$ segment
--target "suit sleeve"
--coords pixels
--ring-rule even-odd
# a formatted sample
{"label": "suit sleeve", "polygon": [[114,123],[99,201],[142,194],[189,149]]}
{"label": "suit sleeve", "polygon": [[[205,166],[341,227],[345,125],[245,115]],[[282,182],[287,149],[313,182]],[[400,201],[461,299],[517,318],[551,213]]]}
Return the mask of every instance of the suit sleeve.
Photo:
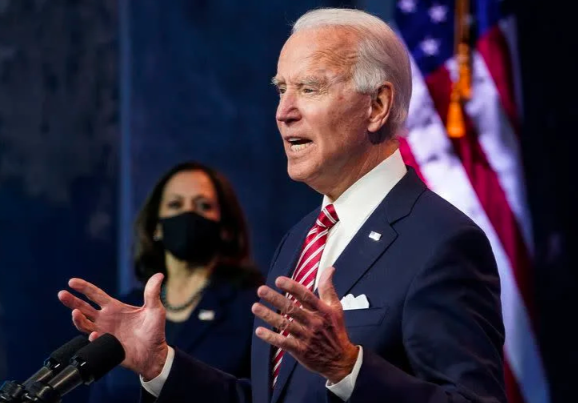
{"label": "suit sleeve", "polygon": [[175,355],[173,365],[170,373],[160,395],[156,400],[143,389],[141,389],[141,402],[144,403],[203,402],[228,403],[251,403],[251,387],[248,379],[240,379],[209,366],[193,358],[179,350],[175,348]]}
{"label": "suit sleeve", "polygon": [[478,228],[472,226],[464,229],[440,245],[414,279],[408,291],[404,306],[402,322],[403,343],[414,374],[407,374],[368,349],[364,349],[363,363],[349,403],[371,403],[375,402],[408,403],[422,402],[435,403],[506,403],[503,364],[503,353],[504,331],[501,310],[499,277],[495,260],[489,243],[484,233]]}

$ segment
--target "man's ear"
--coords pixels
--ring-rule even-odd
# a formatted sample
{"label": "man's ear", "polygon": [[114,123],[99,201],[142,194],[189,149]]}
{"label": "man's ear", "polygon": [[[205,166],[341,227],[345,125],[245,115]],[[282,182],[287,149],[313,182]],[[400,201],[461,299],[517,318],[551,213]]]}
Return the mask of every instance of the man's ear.
{"label": "man's ear", "polygon": [[391,112],[394,96],[394,87],[390,82],[386,82],[381,86],[380,86],[372,98],[371,105],[371,109],[367,128],[370,133],[376,133],[384,126],[389,118]]}

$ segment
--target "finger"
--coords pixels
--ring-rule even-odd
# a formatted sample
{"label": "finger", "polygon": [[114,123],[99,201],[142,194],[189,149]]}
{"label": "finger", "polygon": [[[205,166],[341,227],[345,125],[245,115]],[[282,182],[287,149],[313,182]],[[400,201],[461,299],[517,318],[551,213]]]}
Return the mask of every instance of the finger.
{"label": "finger", "polygon": [[96,309],[86,302],[66,291],[60,291],[58,295],[59,300],[67,307],[73,310],[76,309],[80,310],[89,320],[93,320],[97,317],[98,313]]}
{"label": "finger", "polygon": [[92,342],[97,339],[97,338],[101,336],[101,334],[95,331],[91,333],[90,333],[89,337],[89,341]]}
{"label": "finger", "polygon": [[306,328],[302,325],[296,322],[291,320],[287,317],[276,313],[271,310],[263,305],[259,303],[255,303],[252,307],[252,311],[255,315],[263,320],[281,332],[286,331],[296,337],[302,337],[306,332]]}
{"label": "finger", "polygon": [[162,283],[164,276],[162,273],[155,273],[147,282],[144,292],[144,302],[145,306],[151,307],[162,307],[162,303],[160,299],[160,295]]}
{"label": "finger", "polygon": [[85,295],[89,299],[94,302],[102,308],[114,299],[102,290],[91,283],[81,279],[74,278],[69,281],[69,286],[76,291]]}
{"label": "finger", "polygon": [[278,333],[272,331],[263,327],[256,327],[255,334],[260,338],[266,342],[276,347],[280,348],[289,353],[293,354],[298,351],[299,347],[299,343],[297,339],[292,337],[286,337]]}
{"label": "finger", "polygon": [[266,286],[261,286],[257,291],[258,296],[280,310],[282,314],[287,315],[306,325],[309,323],[309,312],[299,307],[296,302],[289,299],[270,288]]}
{"label": "finger", "polygon": [[333,284],[333,275],[335,271],[335,267],[328,267],[321,274],[318,287],[320,299],[324,302],[331,306],[342,305]]}
{"label": "finger", "polygon": [[283,276],[277,278],[275,282],[276,286],[282,290],[291,294],[297,300],[306,308],[315,311],[321,311],[323,308],[321,301],[310,291],[304,286],[293,280]]}
{"label": "finger", "polygon": [[72,320],[75,327],[80,331],[89,334],[96,330],[96,325],[85,317],[79,310],[72,310]]}

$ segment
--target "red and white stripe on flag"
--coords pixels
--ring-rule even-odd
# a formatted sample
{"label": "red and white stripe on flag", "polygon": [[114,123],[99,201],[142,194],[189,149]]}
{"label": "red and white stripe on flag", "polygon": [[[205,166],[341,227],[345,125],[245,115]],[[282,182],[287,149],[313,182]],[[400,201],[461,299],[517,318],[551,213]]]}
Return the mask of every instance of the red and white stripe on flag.
{"label": "red and white stripe on flag", "polygon": [[455,1],[398,0],[394,20],[412,55],[413,93],[407,125],[408,135],[402,140],[401,149],[406,163],[413,166],[430,188],[472,218],[486,233],[491,243],[498,265],[502,287],[502,304],[506,333],[505,351],[507,392],[510,403],[550,403],[549,389],[538,347],[533,321],[534,310],[530,285],[533,258],[532,229],[526,198],[520,148],[520,120],[522,115],[519,82],[515,19],[503,9],[503,0],[479,0],[470,2],[471,39],[471,97],[463,103],[465,135],[457,138],[450,137],[446,128],[452,83],[459,78],[454,46]]}

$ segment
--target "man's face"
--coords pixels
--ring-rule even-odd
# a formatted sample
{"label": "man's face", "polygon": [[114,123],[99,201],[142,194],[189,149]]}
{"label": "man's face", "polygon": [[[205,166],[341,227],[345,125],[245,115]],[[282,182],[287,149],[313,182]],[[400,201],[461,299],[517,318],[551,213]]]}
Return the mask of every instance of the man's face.
{"label": "man's face", "polygon": [[276,115],[277,124],[283,139],[285,151],[288,159],[288,172],[291,179],[304,182],[316,190],[325,194],[338,182],[345,172],[352,170],[360,170],[370,143],[367,135],[368,121],[371,111],[371,97],[357,92],[350,77],[355,57],[356,44],[355,40],[338,28],[321,28],[298,32],[290,37],[281,51],[277,73],[274,82],[279,89],[280,99]]}

